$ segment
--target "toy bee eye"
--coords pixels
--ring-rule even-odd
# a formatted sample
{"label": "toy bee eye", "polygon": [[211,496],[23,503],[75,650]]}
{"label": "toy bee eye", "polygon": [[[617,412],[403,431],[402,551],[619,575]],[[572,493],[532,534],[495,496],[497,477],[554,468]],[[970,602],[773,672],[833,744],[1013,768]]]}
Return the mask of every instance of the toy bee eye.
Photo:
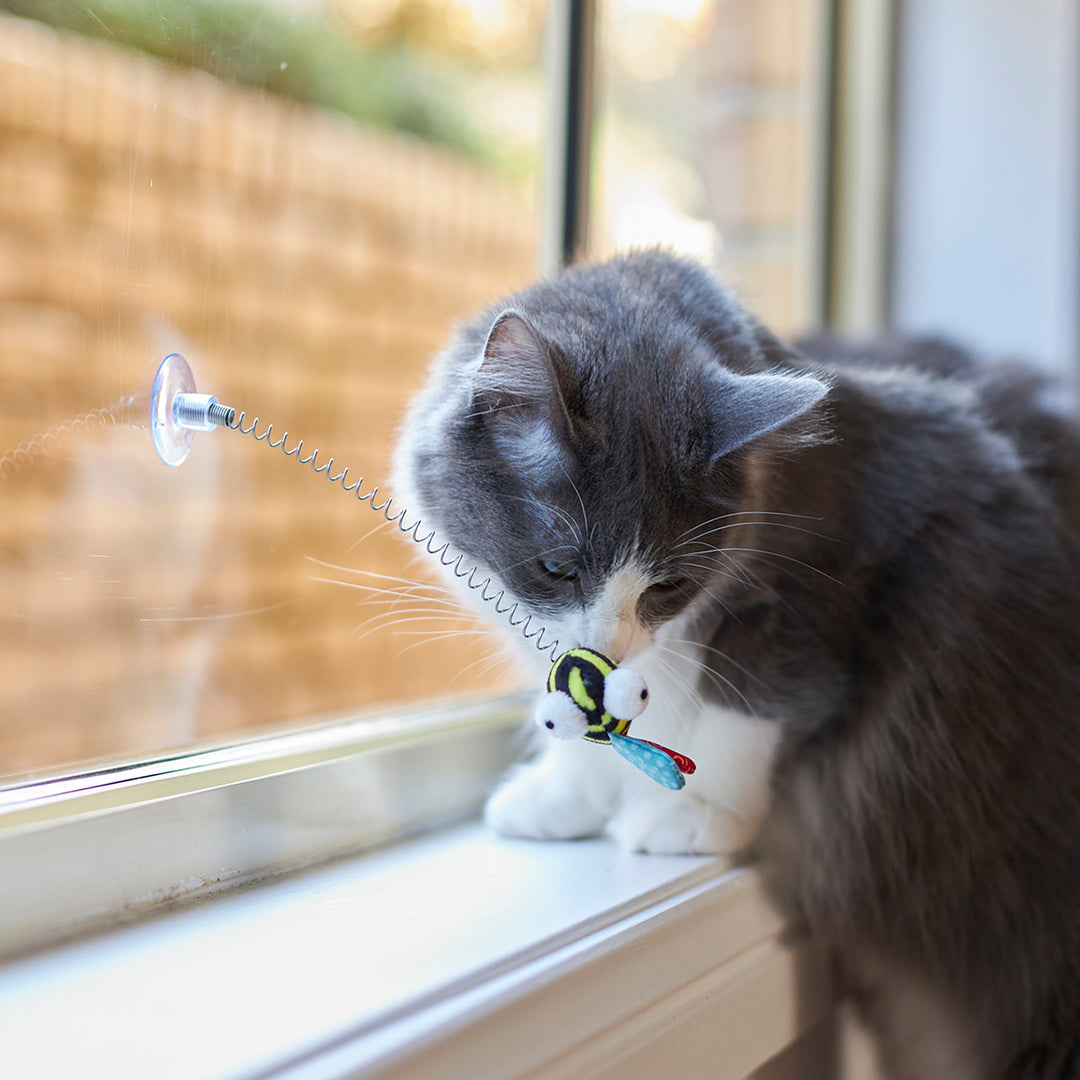
{"label": "toy bee eye", "polygon": [[645,681],[640,674],[629,668],[616,668],[606,676],[603,694],[603,704],[605,709],[619,720],[632,720],[640,714],[647,704],[649,695]]}
{"label": "toy bee eye", "polygon": [[561,563],[554,560],[546,559],[540,562],[540,566],[546,575],[558,581],[575,581],[579,575],[578,567],[570,563]]}

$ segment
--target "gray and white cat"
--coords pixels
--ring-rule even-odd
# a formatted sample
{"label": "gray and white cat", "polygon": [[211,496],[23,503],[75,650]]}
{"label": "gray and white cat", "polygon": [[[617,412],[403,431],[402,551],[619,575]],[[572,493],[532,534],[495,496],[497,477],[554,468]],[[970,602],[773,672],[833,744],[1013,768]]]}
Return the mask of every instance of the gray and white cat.
{"label": "gray and white cat", "polygon": [[[562,648],[585,644],[645,674],[652,700],[633,731],[694,757],[699,769],[681,793],[662,790],[616,756],[581,742],[552,741],[490,798],[486,820],[505,835],[558,839],[608,833],[628,849],[649,852],[735,852],[752,842],[777,890],[845,960],[876,1030],[889,1076],[926,1080],[1065,1080],[1080,1070],[1080,435],[1053,407],[1038,379],[1013,366],[985,366],[942,344],[894,342],[863,350],[825,339],[786,349],[698,266],[654,250],[571,271],[509,298],[458,330],[408,414],[396,466],[403,499],[559,638]],[[524,646],[541,687],[548,659]]]}

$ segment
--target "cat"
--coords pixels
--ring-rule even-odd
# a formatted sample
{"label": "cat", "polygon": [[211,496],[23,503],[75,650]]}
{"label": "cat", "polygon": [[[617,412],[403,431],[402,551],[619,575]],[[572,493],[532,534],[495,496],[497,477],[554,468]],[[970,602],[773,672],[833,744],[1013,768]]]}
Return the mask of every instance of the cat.
{"label": "cat", "polygon": [[[814,932],[835,948],[879,1041],[883,1068],[894,1080],[1061,1080],[1080,1076],[1080,437],[1045,382],[1015,364],[983,364],[950,344],[898,340],[862,347],[821,336],[788,348],[762,326],[702,267],[656,249],[574,268],[508,298],[460,327],[407,414],[396,456],[397,485],[408,504],[567,647],[585,645],[643,673],[652,697],[634,732],[694,757],[699,768],[682,792],[663,791],[616,756],[581,741],[551,741],[490,797],[484,816],[495,831],[511,836],[556,839],[608,834],[629,850],[660,853],[755,853],[780,902],[798,910]],[[550,657],[517,639],[540,688]]]}

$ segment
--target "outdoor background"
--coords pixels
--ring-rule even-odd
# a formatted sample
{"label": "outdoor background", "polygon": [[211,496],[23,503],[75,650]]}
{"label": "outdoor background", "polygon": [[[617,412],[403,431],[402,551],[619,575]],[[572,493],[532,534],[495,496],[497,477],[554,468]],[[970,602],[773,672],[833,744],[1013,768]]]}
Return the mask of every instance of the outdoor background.
{"label": "outdoor background", "polygon": [[[544,134],[544,4],[489,0],[360,0],[267,4],[174,0],[157,4],[15,0],[0,9],[0,775],[40,774],[76,763],[128,758],[399,703],[467,695],[515,685],[500,652],[433,594],[397,581],[427,578],[424,561],[367,509],[292,461],[229,430],[197,434],[188,462],[171,470],[155,458],[145,420],[154,370],[168,352],[185,354],[200,388],[351,466],[350,476],[383,484],[401,410],[456,321],[536,276]],[[818,5],[810,0],[612,0],[601,5],[592,253],[660,240],[716,264],[757,312],[784,334],[810,325],[813,311],[813,138],[819,118]]]}

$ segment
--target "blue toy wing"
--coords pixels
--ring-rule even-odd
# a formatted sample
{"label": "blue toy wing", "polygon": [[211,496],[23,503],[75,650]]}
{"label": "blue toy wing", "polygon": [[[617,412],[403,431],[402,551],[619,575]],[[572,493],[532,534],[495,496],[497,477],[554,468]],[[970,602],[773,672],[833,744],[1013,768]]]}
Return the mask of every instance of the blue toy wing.
{"label": "blue toy wing", "polygon": [[631,737],[610,733],[610,741],[615,750],[628,761],[662,786],[674,790],[682,789],[685,784],[684,776],[675,761],[664,751],[644,741]]}

